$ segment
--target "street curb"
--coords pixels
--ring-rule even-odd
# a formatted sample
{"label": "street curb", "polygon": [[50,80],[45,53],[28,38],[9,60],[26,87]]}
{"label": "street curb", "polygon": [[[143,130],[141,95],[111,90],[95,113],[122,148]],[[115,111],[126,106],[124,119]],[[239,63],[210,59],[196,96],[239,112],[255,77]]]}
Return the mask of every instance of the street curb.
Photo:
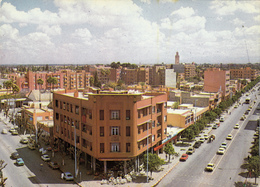
{"label": "street curb", "polygon": [[171,171],[172,171],[172,170],[175,166],[179,164],[179,160],[177,163],[172,166],[172,168],[167,171],[154,185],[151,186],[154,187],[159,184],[160,181]]}

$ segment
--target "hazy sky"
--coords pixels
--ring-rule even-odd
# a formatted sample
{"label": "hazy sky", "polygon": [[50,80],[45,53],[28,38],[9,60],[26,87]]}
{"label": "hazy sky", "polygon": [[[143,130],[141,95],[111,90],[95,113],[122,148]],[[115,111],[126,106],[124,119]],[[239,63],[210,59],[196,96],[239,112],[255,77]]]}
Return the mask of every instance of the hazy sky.
{"label": "hazy sky", "polygon": [[200,0],[95,0],[0,0],[0,64],[81,64],[100,63],[105,64],[113,62],[128,62],[138,64],[151,64],[163,62],[167,64],[174,63],[176,50],[180,55],[180,62],[187,63],[195,62],[200,63],[251,63],[260,62],[260,0],[232,1],[224,0],[220,1]]}

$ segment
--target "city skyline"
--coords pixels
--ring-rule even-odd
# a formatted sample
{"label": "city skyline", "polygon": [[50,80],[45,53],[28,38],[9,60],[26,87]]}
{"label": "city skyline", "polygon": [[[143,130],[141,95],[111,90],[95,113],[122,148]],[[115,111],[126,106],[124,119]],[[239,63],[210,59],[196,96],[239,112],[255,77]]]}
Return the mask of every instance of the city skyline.
{"label": "city skyline", "polygon": [[153,1],[149,0],[118,1],[114,0],[105,1],[81,0],[76,1],[70,0],[57,0],[53,1],[45,0],[25,0],[21,1],[9,0],[0,0],[0,24],[1,44],[0,64],[94,64],[99,63],[108,64],[114,61],[126,62],[138,64],[175,63],[175,55],[178,50],[180,57],[180,63],[242,63],[255,63],[260,62],[260,41],[260,1],[213,1],[191,0],[184,1],[170,0]]}

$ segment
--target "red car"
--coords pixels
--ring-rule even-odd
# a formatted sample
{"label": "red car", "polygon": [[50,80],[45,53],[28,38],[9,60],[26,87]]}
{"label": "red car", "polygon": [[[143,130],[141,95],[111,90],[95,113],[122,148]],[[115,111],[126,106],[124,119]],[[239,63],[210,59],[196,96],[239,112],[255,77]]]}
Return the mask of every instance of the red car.
{"label": "red car", "polygon": [[182,154],[181,159],[180,157],[180,161],[186,161],[188,158],[188,154]]}

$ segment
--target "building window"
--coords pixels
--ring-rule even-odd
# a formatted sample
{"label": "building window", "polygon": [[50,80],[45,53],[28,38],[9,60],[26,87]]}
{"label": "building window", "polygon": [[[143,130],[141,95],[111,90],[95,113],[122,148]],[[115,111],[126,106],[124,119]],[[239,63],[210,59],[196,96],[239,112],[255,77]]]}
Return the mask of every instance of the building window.
{"label": "building window", "polygon": [[100,143],[100,153],[104,153],[104,143]]}
{"label": "building window", "polygon": [[76,129],[79,129],[79,121],[76,120],[75,123]]}
{"label": "building window", "polygon": [[73,106],[74,105],[70,104],[70,112],[73,113]]}
{"label": "building window", "polygon": [[78,114],[79,114],[79,106],[76,106],[75,109],[75,113]]}
{"label": "building window", "polygon": [[126,120],[130,120],[130,110],[126,110]]}
{"label": "building window", "polygon": [[104,120],[104,110],[100,110],[100,120]]}
{"label": "building window", "polygon": [[78,136],[76,136],[76,143],[80,143],[80,137]]}
{"label": "building window", "polygon": [[55,104],[57,108],[58,106],[58,100],[55,100]]}
{"label": "building window", "polygon": [[59,126],[57,124],[56,129],[57,134],[59,131]]}
{"label": "building window", "polygon": [[119,127],[118,126],[115,126],[111,127],[111,135],[119,135]]}
{"label": "building window", "polygon": [[155,135],[153,135],[152,138],[152,142],[156,141],[155,140]]}
{"label": "building window", "polygon": [[130,136],[130,126],[126,126],[126,136]]}
{"label": "building window", "polygon": [[155,121],[152,121],[152,126],[154,129],[155,125]]}
{"label": "building window", "polygon": [[68,117],[64,116],[64,123],[67,123],[67,118]]}
{"label": "building window", "polygon": [[138,126],[138,134],[142,133],[141,132],[141,126]]}
{"label": "building window", "polygon": [[67,103],[67,111],[69,111],[69,103]]}
{"label": "building window", "polygon": [[87,131],[86,124],[83,124],[82,122],[82,131],[85,132]]}
{"label": "building window", "polygon": [[89,110],[89,119],[92,119],[92,110]]}
{"label": "building window", "polygon": [[167,102],[164,103],[164,108],[167,108]]}
{"label": "building window", "polygon": [[126,152],[130,152],[130,143],[126,143]]}
{"label": "building window", "polygon": [[62,109],[62,101],[60,101],[60,109]]}
{"label": "building window", "polygon": [[100,127],[100,137],[104,137],[104,127]]}
{"label": "building window", "polygon": [[70,139],[70,131],[68,129],[67,133],[68,131],[68,139]]}
{"label": "building window", "polygon": [[66,104],[67,103],[63,102],[63,109],[66,110]]}
{"label": "building window", "polygon": [[118,120],[121,118],[119,117],[120,111],[118,110],[112,110],[111,113],[111,120]]}
{"label": "building window", "polygon": [[[56,120],[59,120],[59,113],[56,113]],[[48,116],[47,115],[47,117],[48,117]]]}
{"label": "building window", "polygon": [[111,143],[111,152],[120,152],[120,150],[119,143]]}
{"label": "building window", "polygon": [[168,121],[167,120],[167,116],[165,114],[164,118],[164,122]]}
{"label": "building window", "polygon": [[61,113],[60,118],[61,122],[63,122],[63,115]]}
{"label": "building window", "polygon": [[155,106],[153,106],[152,109],[152,113],[155,113]]}

